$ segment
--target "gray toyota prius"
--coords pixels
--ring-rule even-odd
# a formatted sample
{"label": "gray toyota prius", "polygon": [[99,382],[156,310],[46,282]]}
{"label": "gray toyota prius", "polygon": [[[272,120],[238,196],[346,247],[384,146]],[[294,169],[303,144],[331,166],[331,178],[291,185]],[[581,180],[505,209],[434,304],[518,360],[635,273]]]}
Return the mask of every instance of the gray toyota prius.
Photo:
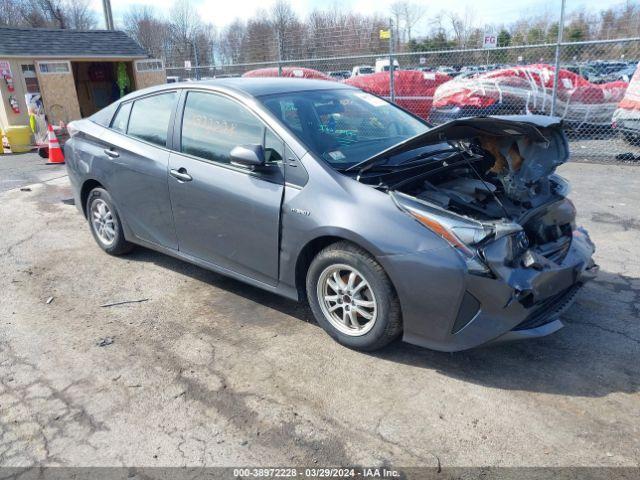
{"label": "gray toyota prius", "polygon": [[576,227],[574,204],[568,199],[569,185],[554,169],[569,158],[568,143],[558,119],[536,116],[462,118],[435,127],[378,97],[339,83],[301,79],[239,78],[159,86],[135,92],[86,119],[72,122],[64,151],[77,205],[86,218],[97,244],[108,254],[123,255],[137,245],[160,251],[292,299],[307,300],[319,324],[339,343],[358,350],[376,350],[400,336],[407,342],[437,350],[455,351],[495,342],[543,336],[562,328],[560,317],[583,284],[597,273],[592,257],[594,247],[585,230]]}

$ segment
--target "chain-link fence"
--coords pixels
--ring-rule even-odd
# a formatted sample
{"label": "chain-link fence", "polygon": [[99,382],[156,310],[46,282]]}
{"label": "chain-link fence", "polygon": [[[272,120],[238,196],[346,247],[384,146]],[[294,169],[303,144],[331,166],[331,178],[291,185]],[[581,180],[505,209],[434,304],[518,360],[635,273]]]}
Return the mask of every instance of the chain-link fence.
{"label": "chain-link fence", "polygon": [[[185,80],[191,81],[240,76],[280,76],[321,79],[349,84],[388,99],[430,122],[436,124],[468,116],[520,114],[534,113],[561,117],[569,135],[574,157],[592,157],[628,160],[640,159],[640,98],[633,96],[635,80],[640,84],[640,73],[633,79],[640,56],[640,37],[582,42],[543,43],[513,47],[450,49],[394,53],[394,39],[382,41],[372,32],[352,32],[330,43],[324,42],[322,50],[309,44],[284,43],[276,39],[273,45],[263,44],[262,61],[191,67],[166,67],[170,81]],[[344,55],[351,43],[355,52],[371,47],[372,54]],[[260,47],[252,46],[250,58],[255,58]],[[338,52],[333,56],[326,56],[326,52]]]}

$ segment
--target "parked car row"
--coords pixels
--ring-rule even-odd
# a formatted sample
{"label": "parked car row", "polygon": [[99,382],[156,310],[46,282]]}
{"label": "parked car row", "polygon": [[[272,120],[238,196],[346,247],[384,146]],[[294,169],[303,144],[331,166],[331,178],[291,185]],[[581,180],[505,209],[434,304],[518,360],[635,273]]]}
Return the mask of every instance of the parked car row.
{"label": "parked car row", "polygon": [[[624,61],[620,60],[612,61],[597,60],[593,61],[571,63],[562,65],[562,69],[573,73],[595,84],[600,84],[621,81],[629,82],[636,70],[638,64],[638,60]],[[482,65],[426,65],[404,66],[399,64],[398,60],[394,58],[394,69],[399,71],[406,70],[445,74],[452,78],[460,76],[471,78],[493,71],[514,68],[526,67],[526,65],[497,63]],[[381,72],[388,72],[390,63],[388,57],[377,58],[374,65],[363,64],[354,66],[350,69],[343,69],[327,71],[324,75],[332,79],[339,81],[360,76],[369,75]],[[211,76],[199,76],[197,80],[205,80],[215,78],[226,78],[242,76],[238,74],[221,73]],[[190,81],[194,79],[177,76],[167,76],[167,83],[173,83],[185,80]],[[303,69],[303,67],[291,67],[285,66],[284,69]],[[278,67],[273,67],[270,71],[278,71]],[[303,78],[321,78],[317,74],[312,77]],[[264,69],[257,69],[250,72],[261,71]],[[318,70],[308,69],[321,74]]]}
{"label": "parked car row", "polygon": [[613,115],[612,122],[612,128],[624,138],[629,143],[636,146],[640,145],[640,70],[636,70],[632,77],[623,97]]}
{"label": "parked car row", "polygon": [[[554,89],[555,75],[554,65],[538,64],[511,66],[500,64],[480,66],[419,66],[412,69],[402,69],[394,60],[394,102],[414,114],[437,125],[458,118],[475,116],[521,114],[551,115],[555,89],[555,115],[563,119],[566,127],[578,132],[610,132],[612,128],[633,143],[640,143],[640,119],[635,119],[636,106],[629,108],[629,101],[623,102],[629,84],[628,73],[637,71],[627,62],[593,62],[589,64],[572,65],[558,71],[558,86]],[[244,77],[281,77],[315,79],[342,82],[386,99],[391,99],[389,76],[389,58],[379,58],[374,65],[357,65],[350,70],[338,70],[325,73],[311,68],[292,66],[262,68],[245,72]],[[608,76],[597,77],[598,83],[586,79],[588,68],[595,72],[595,65]],[[601,82],[606,78],[616,79],[608,82]],[[624,79],[618,78],[624,71]]]}
{"label": "parked car row", "polygon": [[579,69],[578,73],[592,83],[599,84],[622,80],[628,82],[635,72],[638,62],[636,61],[593,61],[575,65]]}
{"label": "parked car row", "polygon": [[434,94],[433,107],[428,118],[435,123],[441,123],[458,118],[471,116],[534,113],[548,115],[552,113],[553,96],[555,91],[555,115],[561,117],[569,128],[576,130],[609,128],[613,114],[623,97],[628,86],[628,82],[618,81],[601,84],[595,84],[572,72],[562,69],[558,72],[558,84],[555,90],[555,67],[543,63],[499,69],[470,77],[459,76],[440,86]]}

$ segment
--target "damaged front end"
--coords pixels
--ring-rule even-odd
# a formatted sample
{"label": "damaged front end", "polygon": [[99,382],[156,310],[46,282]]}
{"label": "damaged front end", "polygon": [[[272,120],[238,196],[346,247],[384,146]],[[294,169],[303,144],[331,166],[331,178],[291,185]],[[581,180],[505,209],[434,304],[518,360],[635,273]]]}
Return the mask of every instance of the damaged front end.
{"label": "damaged front end", "polygon": [[[459,296],[460,308],[447,333],[459,348],[470,348],[481,337],[485,342],[545,335],[562,327],[558,317],[570,303],[579,287],[597,273],[597,267],[591,258],[595,249],[585,230],[575,226],[575,208],[568,198],[569,184],[554,172],[569,156],[567,141],[559,121],[545,117],[528,116],[515,118],[483,118],[459,120],[436,128],[388,154],[402,158],[401,168],[385,169],[378,167],[361,170],[360,181],[371,182],[389,193],[398,207],[452,246],[466,265],[465,291]],[[420,155],[420,161],[412,160],[411,155]],[[427,344],[415,337],[412,343]],[[412,341],[410,331],[405,339]]]}

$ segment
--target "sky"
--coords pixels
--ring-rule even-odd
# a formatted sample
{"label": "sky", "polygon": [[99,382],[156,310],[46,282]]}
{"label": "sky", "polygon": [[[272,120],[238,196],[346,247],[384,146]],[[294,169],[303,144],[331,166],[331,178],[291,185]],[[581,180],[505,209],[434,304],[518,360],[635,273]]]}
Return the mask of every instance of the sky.
{"label": "sky", "polygon": [[[475,25],[511,23],[525,15],[536,15],[547,12],[559,15],[561,0],[513,0],[509,3],[502,0],[413,0],[414,3],[424,4],[426,12],[423,20],[414,31],[418,35],[427,31],[428,19],[441,11],[450,11],[463,15],[467,12],[472,13]],[[238,18],[248,18],[260,9],[268,10],[275,0],[192,0],[204,22],[211,23],[221,28]],[[331,9],[338,8],[366,13],[377,12],[385,15],[389,15],[389,6],[393,0],[305,0],[291,0],[291,4],[299,15],[303,16],[315,9]],[[159,12],[169,12],[175,0],[111,0],[116,26],[131,4],[151,5]],[[596,8],[594,0],[566,0],[567,12],[583,9],[593,12],[623,3],[622,0],[598,0]],[[102,0],[91,0],[92,7],[98,14],[98,18],[103,21]]]}

